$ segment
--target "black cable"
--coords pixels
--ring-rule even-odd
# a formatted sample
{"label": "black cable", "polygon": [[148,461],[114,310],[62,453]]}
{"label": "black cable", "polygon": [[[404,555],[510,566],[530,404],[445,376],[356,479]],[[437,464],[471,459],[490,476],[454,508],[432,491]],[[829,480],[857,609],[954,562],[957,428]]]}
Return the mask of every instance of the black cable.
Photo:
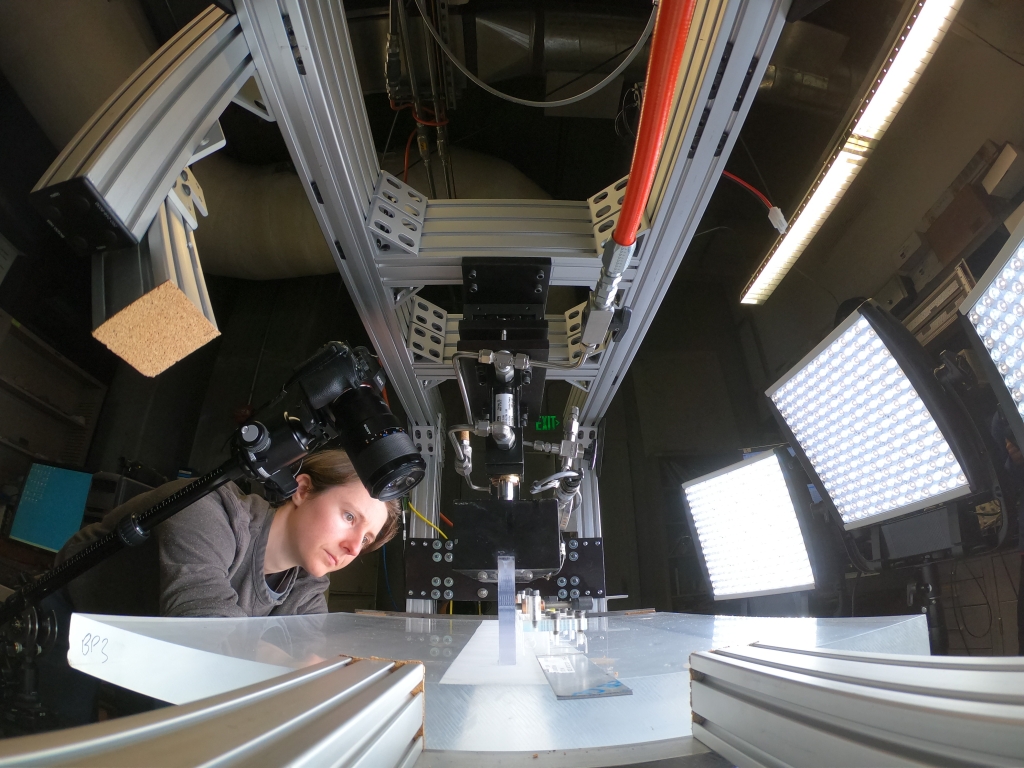
{"label": "black cable", "polygon": [[[971,631],[967,624],[966,620],[963,616],[963,606],[959,606],[963,626],[963,630],[976,639],[983,639],[990,634],[992,626],[992,619],[993,619],[991,607],[988,602],[987,596],[982,588],[982,594],[986,602],[986,606],[988,609],[988,625],[985,631],[979,635]],[[956,587],[955,576],[958,564],[955,560],[951,576],[951,587],[953,595],[954,611],[954,616],[956,616],[956,612],[959,601],[959,595]],[[972,571],[968,568],[969,573],[977,580]],[[958,629],[960,624],[960,620],[958,620]]]}
{"label": "black cable", "polygon": [[861,571],[858,570],[855,578],[853,587],[851,591],[851,617],[855,617],[855,605],[856,591],[857,585],[861,576]]}
{"label": "black cable", "polygon": [[753,156],[742,137],[740,134],[739,138],[739,142],[743,148],[751,162],[752,166],[760,181],[767,197],[774,201],[775,199],[770,190]]}
{"label": "black cable", "polygon": [[962,620],[962,615],[958,615],[957,611],[958,605],[958,595],[955,589],[954,583],[954,579],[958,563],[954,560],[953,568],[950,575],[950,583],[953,596],[953,613],[956,624],[966,651],[968,656],[972,655],[970,649],[968,642],[966,640],[965,628],[966,624]]}
{"label": "black cable", "polygon": [[395,110],[395,114],[393,120],[387,139],[385,143],[383,152],[381,154],[382,161],[384,157],[386,157],[388,148],[396,125],[400,110]]}
{"label": "black cable", "polygon": [[835,295],[816,280],[795,266],[791,268],[818,288],[829,295],[835,303],[838,309],[840,303]]}
{"label": "black cable", "polygon": [[1015,58],[1008,53],[992,43],[972,29],[958,20],[954,19],[954,23],[958,25],[979,40],[1012,62],[1020,66],[1024,67],[1024,62]]}
{"label": "black cable", "polygon": [[563,89],[582,78],[614,60],[624,54],[632,50],[635,45],[630,46],[618,52],[572,79],[550,91],[545,94],[545,99],[558,91]]}
{"label": "black cable", "polygon": [[1002,554],[998,554],[998,557],[1003,566],[1004,570],[1006,573],[1008,580],[1015,597],[1015,599],[1019,599],[1019,593],[1017,587],[1014,586],[1013,579],[1008,567]]}

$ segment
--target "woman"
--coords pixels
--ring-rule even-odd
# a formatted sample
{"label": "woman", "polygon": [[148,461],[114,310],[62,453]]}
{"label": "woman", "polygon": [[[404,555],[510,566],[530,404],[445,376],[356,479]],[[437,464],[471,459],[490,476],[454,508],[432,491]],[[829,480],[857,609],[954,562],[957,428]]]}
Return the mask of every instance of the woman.
{"label": "woman", "polygon": [[[398,528],[399,501],[382,502],[370,497],[343,450],[325,450],[305,458],[296,479],[298,491],[277,509],[257,495],[247,494],[230,482],[158,525],[155,538],[141,547],[123,550],[67,586],[70,602],[78,611],[138,615],[233,617],[325,613],[329,573],[346,567],[360,552],[374,550],[394,536]],[[108,531],[125,515],[146,509],[188,481],[178,481],[130,500],[72,538],[58,554],[58,563]]]}

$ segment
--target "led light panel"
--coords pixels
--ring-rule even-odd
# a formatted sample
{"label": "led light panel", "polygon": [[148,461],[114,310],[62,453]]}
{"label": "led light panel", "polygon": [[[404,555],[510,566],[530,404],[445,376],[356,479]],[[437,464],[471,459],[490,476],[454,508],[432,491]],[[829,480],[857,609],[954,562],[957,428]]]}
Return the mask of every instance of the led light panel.
{"label": "led light panel", "polygon": [[969,493],[967,477],[918,393],[868,321],[856,311],[795,369],[795,373],[767,392],[825,487],[848,529],[895,517]]}
{"label": "led light panel", "polygon": [[[1020,414],[1024,415],[1024,244],[1019,242],[1003,265],[987,272],[961,308],[977,332],[990,357],[995,364]],[[1013,234],[1024,235],[1024,225]]]}
{"label": "led light panel", "polygon": [[777,455],[769,453],[763,457],[747,461],[686,483],[683,488],[716,600],[814,589],[814,580],[806,548],[788,488]]}

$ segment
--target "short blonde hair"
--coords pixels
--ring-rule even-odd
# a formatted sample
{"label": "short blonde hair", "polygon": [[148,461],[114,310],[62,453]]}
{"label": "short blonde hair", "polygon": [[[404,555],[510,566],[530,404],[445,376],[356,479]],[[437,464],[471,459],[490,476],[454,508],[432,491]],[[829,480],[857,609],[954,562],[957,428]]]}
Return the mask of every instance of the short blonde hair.
{"label": "short blonde hair", "polygon": [[[311,454],[304,459],[298,473],[307,475],[310,479],[312,493],[316,495],[332,488],[352,482],[361,482],[351,461],[346,452],[340,449],[326,449]],[[401,505],[399,498],[383,502],[387,511],[387,519],[372,543],[363,551],[373,551],[392,539],[398,533]]]}

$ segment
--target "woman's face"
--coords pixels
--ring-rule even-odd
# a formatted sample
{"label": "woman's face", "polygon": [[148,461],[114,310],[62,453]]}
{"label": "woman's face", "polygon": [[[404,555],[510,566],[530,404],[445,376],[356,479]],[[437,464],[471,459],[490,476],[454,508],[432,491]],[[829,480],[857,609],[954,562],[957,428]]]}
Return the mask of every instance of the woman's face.
{"label": "woman's face", "polygon": [[387,519],[387,510],[384,503],[371,497],[358,478],[315,495],[310,493],[309,477],[301,474],[297,478],[299,487],[291,500],[294,506],[287,521],[292,550],[297,556],[303,568],[312,576],[319,577],[347,566],[365,548],[373,543]]}

